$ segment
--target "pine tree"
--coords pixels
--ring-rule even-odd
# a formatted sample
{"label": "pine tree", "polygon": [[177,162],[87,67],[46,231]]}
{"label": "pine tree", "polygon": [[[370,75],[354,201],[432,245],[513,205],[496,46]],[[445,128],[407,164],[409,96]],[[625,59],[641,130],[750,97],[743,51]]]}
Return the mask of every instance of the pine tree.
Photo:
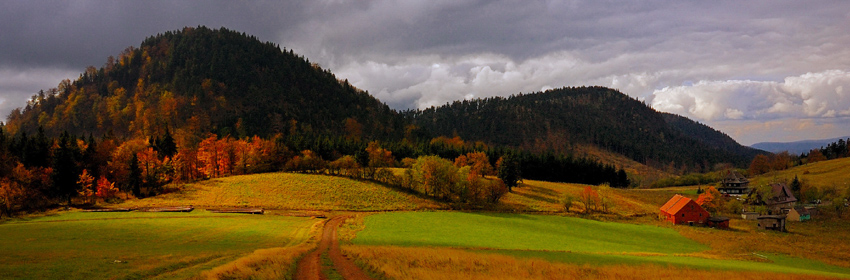
{"label": "pine tree", "polygon": [[138,163],[138,158],[136,154],[133,154],[129,164],[129,173],[128,186],[135,196],[141,197],[141,184],[142,186],[141,170]]}
{"label": "pine tree", "polygon": [[513,187],[516,187],[522,179],[521,174],[520,167],[518,161],[513,156],[508,154],[499,159],[497,163],[498,168],[497,175],[505,184],[508,188],[509,192],[511,192]]}

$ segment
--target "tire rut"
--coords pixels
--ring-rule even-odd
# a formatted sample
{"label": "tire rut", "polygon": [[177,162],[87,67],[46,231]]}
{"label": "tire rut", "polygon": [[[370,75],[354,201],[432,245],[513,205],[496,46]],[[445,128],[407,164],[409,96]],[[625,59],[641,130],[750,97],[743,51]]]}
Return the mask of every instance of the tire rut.
{"label": "tire rut", "polygon": [[328,252],[328,254],[333,263],[333,267],[344,279],[353,280],[369,280],[373,279],[360,269],[354,262],[343,255],[340,248],[337,233],[338,227],[350,216],[336,216],[327,221],[324,226],[320,241],[317,248],[308,254],[298,262],[295,276],[295,280],[324,280],[329,279],[322,272],[320,257],[324,252]]}

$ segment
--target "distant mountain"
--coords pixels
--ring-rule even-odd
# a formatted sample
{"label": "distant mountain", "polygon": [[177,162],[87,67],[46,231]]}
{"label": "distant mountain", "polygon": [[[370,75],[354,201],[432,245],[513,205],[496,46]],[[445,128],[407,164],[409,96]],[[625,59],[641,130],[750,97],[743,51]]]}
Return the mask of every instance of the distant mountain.
{"label": "distant mountain", "polygon": [[849,135],[844,137],[815,140],[809,140],[790,142],[762,142],[751,145],[751,147],[775,153],[787,151],[791,154],[795,154],[797,155],[811,151],[813,149],[819,149],[827,146],[828,144],[836,142],[842,139],[850,139]]}
{"label": "distant mountain", "polygon": [[659,113],[643,103],[615,90],[602,87],[573,87],[528,94],[522,94],[505,98],[495,97],[484,99],[458,101],[438,107],[404,112],[405,117],[411,122],[435,135],[459,136],[466,140],[481,141],[500,145],[517,146],[532,150],[547,150],[570,149],[575,145],[590,144],[628,157],[636,161],[658,167],[672,166],[677,169],[702,170],[713,167],[716,163],[728,162],[741,166],[747,164],[759,151],[741,146],[726,135],[711,128],[679,116]]}

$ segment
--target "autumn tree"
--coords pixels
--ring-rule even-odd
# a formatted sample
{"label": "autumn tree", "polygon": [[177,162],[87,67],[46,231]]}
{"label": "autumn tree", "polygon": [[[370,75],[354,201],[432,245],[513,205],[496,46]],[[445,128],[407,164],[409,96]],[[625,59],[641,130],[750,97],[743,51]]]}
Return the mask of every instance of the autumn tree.
{"label": "autumn tree", "polygon": [[762,174],[769,172],[771,167],[769,162],[769,158],[766,155],[760,154],[755,156],[748,169],[749,174],[752,176]]}
{"label": "autumn tree", "polygon": [[712,213],[717,213],[721,208],[722,210],[724,205],[723,196],[714,186],[709,186],[704,193],[700,194],[696,202],[703,207],[703,208]]}
{"label": "autumn tree", "polygon": [[815,149],[811,150],[807,158],[807,163],[813,163],[827,160],[827,159],[819,149]]}
{"label": "autumn tree", "polygon": [[597,192],[590,186],[586,186],[580,195],[581,202],[584,204],[585,212],[586,214],[591,212],[593,208],[596,209],[599,201],[599,196]]}
{"label": "autumn tree", "polygon": [[101,176],[97,181],[96,189],[97,190],[95,195],[100,198],[105,200],[109,199],[113,197],[117,194],[118,190],[113,183],[108,181],[108,180],[105,176]]}
{"label": "autumn tree", "polygon": [[87,203],[97,203],[93,201],[96,193],[96,187],[94,184],[94,179],[88,172],[85,168],[79,176],[77,183],[79,187],[78,191],[78,195],[83,197]]}

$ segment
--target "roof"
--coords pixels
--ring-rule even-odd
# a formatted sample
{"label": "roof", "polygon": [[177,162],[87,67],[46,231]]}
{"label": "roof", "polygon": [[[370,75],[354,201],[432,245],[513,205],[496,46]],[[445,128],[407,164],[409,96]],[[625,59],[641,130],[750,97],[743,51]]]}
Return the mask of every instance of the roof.
{"label": "roof", "polygon": [[724,183],[735,183],[744,184],[749,183],[748,179],[738,172],[733,170],[728,172],[726,177],[723,180]]}
{"label": "roof", "polygon": [[673,214],[678,212],[686,205],[693,200],[692,199],[676,194],[666,203],[660,208],[662,212]]}
{"label": "roof", "polygon": [[794,209],[798,214],[802,216],[803,215],[810,215],[809,210],[802,206],[795,206]]}
{"label": "roof", "polygon": [[708,221],[715,222],[720,222],[729,221],[730,219],[729,217],[721,216],[713,216],[708,218]]}
{"label": "roof", "polygon": [[769,200],[769,204],[779,204],[793,202],[798,201],[792,192],[787,185],[779,183],[772,183],[771,186],[773,190],[774,196]]}
{"label": "roof", "polygon": [[758,219],[786,219],[786,216],[784,215],[762,215],[758,217],[756,218]]}

